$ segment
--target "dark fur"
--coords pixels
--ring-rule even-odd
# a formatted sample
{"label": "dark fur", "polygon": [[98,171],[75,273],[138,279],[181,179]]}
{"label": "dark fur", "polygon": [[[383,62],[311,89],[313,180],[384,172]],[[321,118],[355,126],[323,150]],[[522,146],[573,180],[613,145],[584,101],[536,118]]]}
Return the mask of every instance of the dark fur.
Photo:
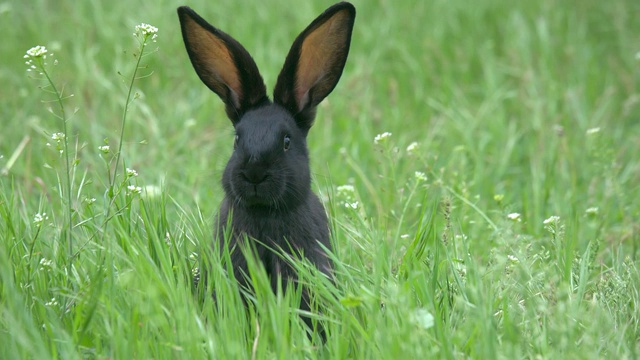
{"label": "dark fur", "polygon": [[[335,87],[341,75],[347,58],[356,9],[349,3],[339,3],[329,8],[309,25],[295,40],[287,57],[274,90],[274,103],[268,99],[263,81],[255,63],[246,50],[232,37],[213,27],[188,7],[180,7],[178,11],[185,45],[195,70],[204,83],[224,101],[227,113],[236,131],[235,149],[224,171],[222,182],[225,194],[217,220],[217,241],[223,241],[227,223],[231,224],[231,237],[229,243],[234,274],[242,286],[249,288],[247,262],[237,245],[243,242],[246,235],[270,277],[273,291],[277,291],[278,277],[282,277],[284,285],[297,279],[294,269],[272,250],[286,251],[295,256],[303,256],[329,277],[333,266],[322,247],[330,249],[329,230],[326,214],[320,201],[312,191],[306,137],[313,123],[317,106]],[[302,310],[310,310],[310,299],[307,291],[303,289]],[[310,318],[303,319],[311,327]],[[306,64],[308,68],[304,68],[298,64]],[[316,48],[322,51],[308,51]]]}

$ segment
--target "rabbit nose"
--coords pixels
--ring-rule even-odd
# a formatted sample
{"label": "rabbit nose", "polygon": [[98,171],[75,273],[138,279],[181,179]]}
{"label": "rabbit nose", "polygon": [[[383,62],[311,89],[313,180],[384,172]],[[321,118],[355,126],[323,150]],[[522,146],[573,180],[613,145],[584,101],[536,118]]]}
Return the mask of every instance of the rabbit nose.
{"label": "rabbit nose", "polygon": [[259,167],[254,167],[241,171],[240,175],[244,178],[243,179],[252,184],[256,185],[261,183],[267,178],[267,174],[266,169]]}

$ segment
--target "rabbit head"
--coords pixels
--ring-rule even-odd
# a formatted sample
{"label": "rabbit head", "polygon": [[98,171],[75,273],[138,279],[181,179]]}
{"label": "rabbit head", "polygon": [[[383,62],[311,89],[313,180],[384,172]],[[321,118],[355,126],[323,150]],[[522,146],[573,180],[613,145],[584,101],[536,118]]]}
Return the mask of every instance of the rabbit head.
{"label": "rabbit head", "polygon": [[329,8],[309,25],[294,41],[277,80],[273,95],[273,102],[268,98],[263,80],[254,61],[242,45],[230,36],[212,26],[187,6],[178,9],[184,43],[195,71],[206,86],[219,96],[225,104],[225,110],[235,129],[234,150],[224,172],[222,182],[226,194],[233,206],[248,208],[265,208],[271,211],[287,211],[305,202],[310,193],[310,173],[306,137],[314,121],[317,106],[335,87],[342,73],[348,54],[356,10],[350,3],[339,3]]}
{"label": "rabbit head", "polygon": [[274,106],[265,106],[246,113],[235,129],[234,151],[225,169],[222,181],[226,194],[233,199],[236,205],[251,207],[265,207],[275,210],[285,210],[296,206],[305,200],[310,190],[310,177],[309,164],[305,133],[296,123],[291,114],[280,107]]}

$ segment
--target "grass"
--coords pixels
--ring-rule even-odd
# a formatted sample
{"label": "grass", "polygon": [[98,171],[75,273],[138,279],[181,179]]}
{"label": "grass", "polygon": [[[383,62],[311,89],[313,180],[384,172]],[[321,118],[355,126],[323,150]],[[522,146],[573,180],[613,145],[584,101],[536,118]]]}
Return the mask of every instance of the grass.
{"label": "grass", "polygon": [[[640,356],[638,245],[640,241],[640,168],[639,155],[640,5],[637,1],[492,1],[354,2],[358,11],[349,60],[340,84],[322,105],[309,138],[316,192],[321,194],[331,219],[337,282],[333,286],[301,261],[294,261],[305,282],[312,283],[323,312],[312,315],[326,326],[329,341],[322,347],[309,341],[295,310],[300,293],[271,294],[264,274],[254,265],[254,306],[245,313],[238,290],[212,246],[212,221],[223,193],[218,181],[232,147],[232,129],[219,99],[202,85],[192,69],[182,43],[175,8],[183,3],[37,1],[0,3],[0,28],[5,36],[0,45],[0,117],[0,358],[428,358],[636,358]],[[188,5],[245,45],[257,62],[270,89],[292,40],[329,2],[307,2],[295,5],[276,0],[245,3],[195,1]],[[59,63],[48,67],[58,94],[26,69],[22,55],[33,46],[44,45]],[[140,47],[131,34],[142,21],[159,27],[158,39],[148,47],[133,78]],[[213,269],[206,293],[216,290],[220,302],[192,288],[192,272],[200,265]],[[123,122],[128,90],[135,94]],[[67,135],[61,143],[51,138],[59,131]],[[66,122],[61,121],[58,95],[64,107]],[[386,132],[393,134],[374,144],[375,136]],[[140,176],[126,176],[125,168],[136,169]],[[102,154],[105,138],[111,150]]]}

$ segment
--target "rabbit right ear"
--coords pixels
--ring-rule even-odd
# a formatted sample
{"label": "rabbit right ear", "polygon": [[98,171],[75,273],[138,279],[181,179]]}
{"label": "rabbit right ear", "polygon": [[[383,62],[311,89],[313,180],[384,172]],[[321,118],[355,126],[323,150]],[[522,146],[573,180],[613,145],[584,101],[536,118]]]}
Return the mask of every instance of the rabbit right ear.
{"label": "rabbit right ear", "polygon": [[299,126],[306,132],[312,126],[316,107],[336,86],[340,78],[347,59],[356,12],[353,4],[342,2],[332,6],[314,20],[295,40],[287,56],[274,90],[274,100],[287,109],[293,114]]}
{"label": "rabbit right ear", "polygon": [[262,78],[254,61],[244,47],[229,35],[212,26],[187,6],[180,6],[178,12],[184,43],[193,66],[200,79],[214,92],[222,99],[226,106],[226,113],[235,126],[243,114],[249,109],[267,100],[266,89]]}

